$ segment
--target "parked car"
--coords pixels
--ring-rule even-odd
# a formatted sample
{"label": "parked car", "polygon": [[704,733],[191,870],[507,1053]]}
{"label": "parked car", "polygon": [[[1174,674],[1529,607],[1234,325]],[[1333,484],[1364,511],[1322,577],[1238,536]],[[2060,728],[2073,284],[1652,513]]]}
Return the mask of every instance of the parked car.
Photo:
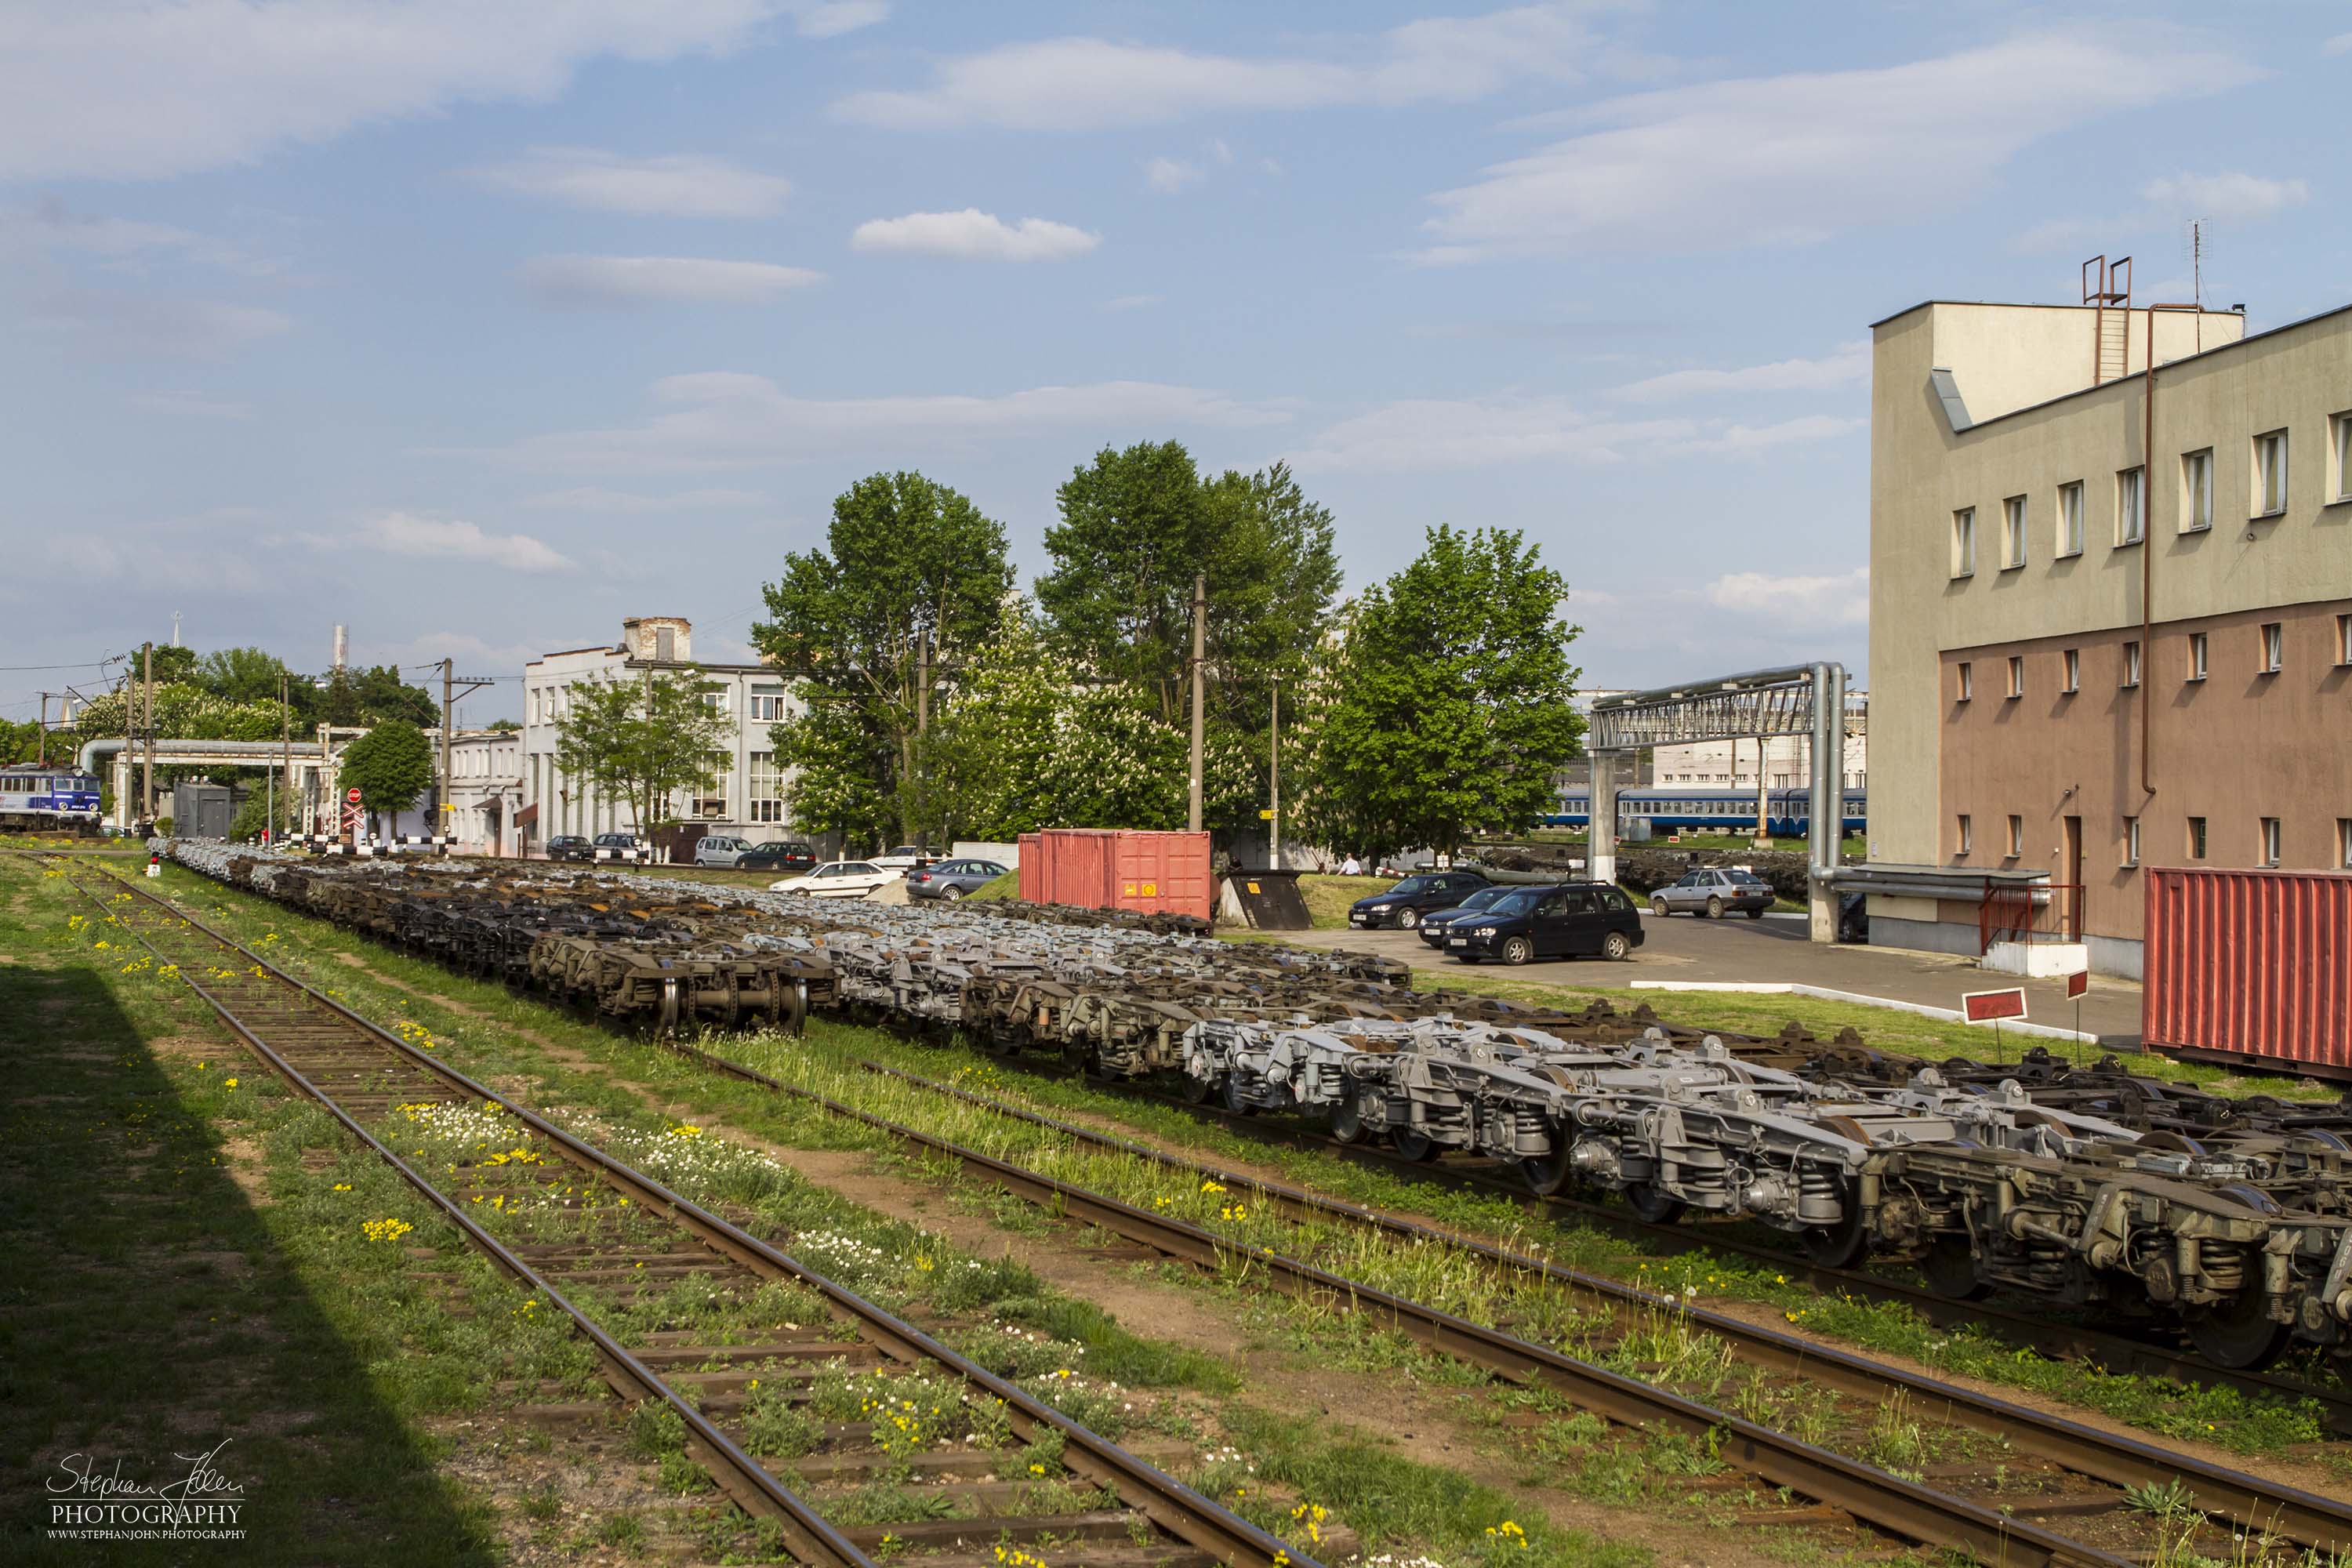
{"label": "parked car", "polygon": [[891,848],[884,854],[870,858],[867,863],[882,868],[907,872],[929,864],[933,858],[930,851],[917,846],[904,845]]}
{"label": "parked car", "polygon": [[1510,889],[1502,886],[1489,885],[1473,891],[1456,907],[1430,911],[1423,917],[1420,927],[1422,940],[1433,948],[1444,949],[1446,928],[1454,921],[1465,916],[1473,916],[1491,906]]}
{"label": "parked car", "polygon": [[1759,920],[1776,900],[1771,887],[1750,871],[1708,867],[1692,871],[1676,882],[1653,890],[1648,899],[1652,912],[1663,916],[1683,911],[1719,919],[1735,909]]}
{"label": "parked car", "polygon": [[737,866],[742,856],[750,851],[751,846],[745,839],[721,835],[705,835],[695,842],[692,862],[697,866],[731,868]]}
{"label": "parked car", "polygon": [[1349,909],[1349,922],[1352,928],[1371,929],[1389,927],[1410,930],[1417,927],[1427,912],[1458,907],[1470,893],[1490,885],[1486,878],[1475,872],[1448,869],[1407,877],[1387,890],[1358,900]]}
{"label": "parked car", "polygon": [[767,841],[746,847],[734,862],[735,869],[745,870],[805,872],[814,869],[821,861],[812,846],[798,841]]}
{"label": "parked car", "polygon": [[1007,873],[1010,868],[984,859],[960,859],[939,863],[909,872],[907,877],[909,898],[958,900]]}
{"label": "parked car", "polygon": [[1445,941],[1447,953],[1473,963],[1493,958],[1514,966],[1535,959],[1597,955],[1614,961],[1623,959],[1645,939],[1636,907],[1622,889],[1604,883],[1580,882],[1545,887],[1512,888],[1486,910],[1450,923]]}
{"label": "parked car", "polygon": [[546,851],[548,858],[552,861],[589,861],[594,858],[593,847],[587,837],[576,835],[562,835],[551,837],[547,841]]}
{"label": "parked car", "polygon": [[803,893],[819,898],[866,898],[881,888],[901,880],[901,873],[867,861],[839,861],[824,864],[804,875],[781,879],[770,885],[771,891]]}
{"label": "parked car", "polygon": [[636,837],[633,833],[613,832],[598,835],[593,838],[593,858],[618,860],[637,858],[639,847]]}

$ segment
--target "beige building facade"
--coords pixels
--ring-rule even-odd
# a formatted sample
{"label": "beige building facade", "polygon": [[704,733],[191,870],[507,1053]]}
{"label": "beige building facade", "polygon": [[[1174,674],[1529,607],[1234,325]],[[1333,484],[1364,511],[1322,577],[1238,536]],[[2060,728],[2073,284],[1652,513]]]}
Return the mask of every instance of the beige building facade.
{"label": "beige building facade", "polygon": [[[2352,307],[2249,337],[2238,312],[1929,302],[1875,324],[1873,379],[1870,858],[1964,873],[2041,871],[2056,889],[2050,921],[2086,943],[2095,970],[2138,974],[2147,867],[2352,867]],[[1977,900],[1872,895],[1873,942],[1971,952],[1979,944]]]}

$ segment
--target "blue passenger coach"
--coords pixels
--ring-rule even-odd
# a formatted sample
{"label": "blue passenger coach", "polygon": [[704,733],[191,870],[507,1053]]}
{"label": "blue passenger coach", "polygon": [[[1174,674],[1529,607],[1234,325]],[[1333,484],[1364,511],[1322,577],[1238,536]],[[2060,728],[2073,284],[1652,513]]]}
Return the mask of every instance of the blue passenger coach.
{"label": "blue passenger coach", "polygon": [[[1618,791],[1619,819],[1646,818],[1659,830],[1753,834],[1757,816],[1757,793],[1752,790],[1697,789],[1650,786]],[[1765,791],[1769,835],[1784,837],[1809,837],[1811,796],[1806,789],[1779,789]],[[1543,826],[1583,828],[1589,826],[1590,790],[1583,785],[1564,791],[1557,799],[1557,809],[1541,819]],[[1865,790],[1854,788],[1841,791],[1843,836],[1861,835],[1866,828]]]}

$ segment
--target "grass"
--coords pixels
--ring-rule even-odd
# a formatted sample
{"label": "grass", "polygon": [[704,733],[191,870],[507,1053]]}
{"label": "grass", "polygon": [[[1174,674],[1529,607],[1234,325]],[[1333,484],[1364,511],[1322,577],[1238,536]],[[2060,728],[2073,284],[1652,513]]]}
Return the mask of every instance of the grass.
{"label": "grass", "polygon": [[1395,886],[1395,879],[1318,873],[1302,873],[1297,879],[1301,895],[1309,911],[1311,926],[1316,929],[1346,929],[1349,906],[1357,900]]}
{"label": "grass", "polygon": [[1020,898],[1020,873],[1016,868],[989,881],[968,894],[967,898],[975,900],[1016,900]]}

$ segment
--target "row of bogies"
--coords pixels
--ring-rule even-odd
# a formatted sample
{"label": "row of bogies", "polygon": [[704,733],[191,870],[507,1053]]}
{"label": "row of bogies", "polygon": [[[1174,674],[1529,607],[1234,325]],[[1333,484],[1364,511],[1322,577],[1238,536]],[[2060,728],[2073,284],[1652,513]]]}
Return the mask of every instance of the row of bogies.
{"label": "row of bogies", "polygon": [[1192,1098],[1220,1096],[1235,1110],[1293,1112],[1323,1121],[1340,1142],[1383,1139],[1411,1159],[1452,1151],[1513,1163],[1543,1194],[1576,1188],[1621,1195],[1638,1215],[1660,1223],[1687,1215],[1759,1222],[1791,1235],[1823,1266],[1844,1267],[1874,1256],[1914,1262],[1937,1292],[1965,1300],[2003,1286],[2137,1316],[2176,1315],[2206,1358],[2234,1368],[2268,1364],[2299,1340],[2345,1352],[2352,1336],[2352,1155],[2332,1132],[2231,1134],[2207,1146],[2036,1103],[2020,1083],[1955,1086],[1929,1067],[1899,1086],[1823,1081],[1742,1060],[1720,1039],[1679,1046],[1661,1031],[1613,1049],[1582,1047],[1543,1031],[1423,1020],[1313,1026],[1208,1020],[1186,1031],[1176,1062],[1127,1061],[1129,1069],[1176,1069]]}
{"label": "row of bogies", "polygon": [[[1874,1256],[1915,1261],[1934,1289],[1960,1299],[2000,1286],[2127,1314],[2178,1317],[2203,1353],[2224,1365],[2258,1366],[2300,1341],[2352,1347],[2352,1162],[2341,1135],[2294,1112],[2192,1140],[2143,1113],[2161,1087],[2120,1072],[1955,1063],[1947,1070],[1792,1031],[1772,1041],[1671,1029],[1595,1006],[1577,1015],[1402,989],[1381,961],[1023,915],[888,906],[836,910],[686,883],[465,874],[443,864],[315,869],[183,844],[174,852],[196,868],[443,960],[660,1027],[795,1026],[809,1009],[847,1005],[915,1028],[963,1034],[993,1050],[1044,1049],[1112,1077],[1170,1079],[1191,1098],[1320,1120],[1343,1142],[1381,1138],[1416,1160],[1451,1152],[1511,1162],[1538,1191],[1612,1193],[1653,1221],[1690,1214],[1757,1221],[1793,1235],[1822,1263],[1841,1266]],[[2105,1117],[2058,1103],[2094,1096],[2126,1113]]]}

